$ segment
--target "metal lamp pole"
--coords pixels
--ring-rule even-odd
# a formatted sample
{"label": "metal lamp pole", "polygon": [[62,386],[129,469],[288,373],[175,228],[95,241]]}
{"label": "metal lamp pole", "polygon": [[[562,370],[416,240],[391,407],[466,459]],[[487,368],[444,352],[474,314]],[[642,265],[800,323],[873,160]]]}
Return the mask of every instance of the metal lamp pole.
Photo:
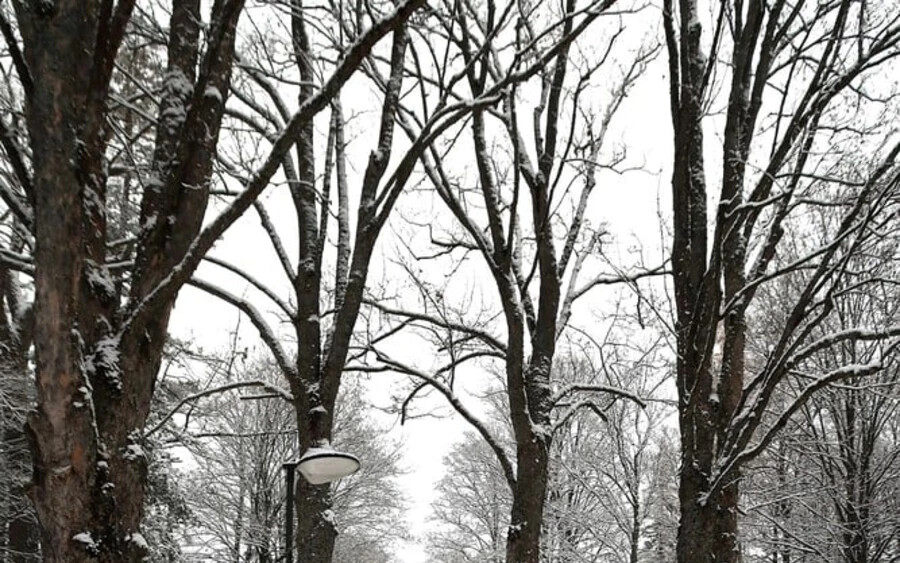
{"label": "metal lamp pole", "polygon": [[286,495],[285,500],[285,554],[284,561],[287,563],[293,563],[293,558],[294,548],[293,544],[294,504],[294,490],[295,472],[298,462],[293,461],[282,464],[285,470]]}

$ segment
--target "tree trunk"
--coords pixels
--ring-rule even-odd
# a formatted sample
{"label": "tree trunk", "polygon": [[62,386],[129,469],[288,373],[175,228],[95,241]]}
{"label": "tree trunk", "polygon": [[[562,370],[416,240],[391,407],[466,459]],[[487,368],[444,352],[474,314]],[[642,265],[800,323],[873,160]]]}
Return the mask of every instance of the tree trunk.
{"label": "tree trunk", "polygon": [[[184,189],[184,185],[207,187],[221,118],[223,99],[205,96],[175,116],[161,112],[154,167],[156,183],[143,194],[142,229],[126,307],[122,309],[106,269],[106,201],[104,164],[107,92],[118,47],[117,33],[124,34],[132,4],[126,1],[116,6],[116,22],[107,21],[99,3],[82,0],[60,0],[46,13],[32,13],[21,3],[18,14],[34,84],[27,115],[34,169],[35,283],[35,333],[37,408],[30,413],[27,428],[34,464],[33,500],[41,526],[44,561],[53,562],[107,561],[118,563],[143,559],[146,544],[138,533],[147,467],[141,439],[160,362],[170,313],[181,283],[172,283],[149,304],[143,303],[182,259],[201,226],[207,200],[207,189]],[[243,6],[239,0],[217,6],[215,42],[205,68],[208,87],[228,92],[234,26]],[[186,61],[193,65],[200,46],[178,26],[199,14],[199,1],[174,3],[169,54],[170,71],[182,62],[176,50],[187,49]],[[179,152],[169,151],[172,136],[180,138]],[[168,104],[173,80],[162,94]]]}
{"label": "tree trunk", "polygon": [[680,470],[680,483],[679,496],[681,519],[679,524],[677,544],[677,563],[736,563],[741,560],[737,535],[737,504],[739,491],[737,482],[723,488],[721,492],[703,502],[699,500],[708,488],[704,474],[698,467],[685,463]]}
{"label": "tree trunk", "polygon": [[[635,474],[635,482],[632,493],[634,497],[634,501],[631,506],[632,510],[632,518],[630,540],[630,554],[629,563],[638,563],[642,538],[641,529],[641,508],[639,482]],[[638,468],[636,463],[635,468]]]}
{"label": "tree trunk", "polygon": [[533,440],[517,445],[517,483],[513,498],[511,514],[511,523],[507,538],[506,563],[540,563],[540,550],[541,528],[548,483],[548,460],[549,444],[536,436]]}
{"label": "tree trunk", "polygon": [[[337,533],[337,529],[333,518],[331,488],[331,484],[311,485],[301,474],[296,480],[294,500],[297,514],[296,550],[298,563],[331,563]],[[311,447],[330,444],[332,433],[334,408],[336,396],[331,397],[330,393],[324,402],[320,394],[301,394],[302,400],[295,404],[299,433],[301,454]]]}
{"label": "tree trunk", "polygon": [[332,501],[330,485],[311,485],[301,476],[297,481],[295,499],[298,515],[297,519],[298,523],[296,541],[298,563],[331,563],[335,543],[337,536],[337,530],[333,520]]}
{"label": "tree trunk", "polygon": [[28,55],[35,86],[27,119],[33,153],[35,208],[35,326],[37,409],[29,415],[28,430],[34,461],[33,499],[41,526],[44,561],[55,563],[77,563],[91,559],[97,547],[88,531],[94,509],[91,497],[96,488],[98,451],[92,415],[86,405],[91,387],[83,372],[81,338],[78,323],[81,279],[84,263],[82,233],[84,209],[79,176],[74,161],[88,101],[89,82],[99,6],[92,2],[71,0],[54,3],[54,15],[43,22],[41,44],[33,43]]}

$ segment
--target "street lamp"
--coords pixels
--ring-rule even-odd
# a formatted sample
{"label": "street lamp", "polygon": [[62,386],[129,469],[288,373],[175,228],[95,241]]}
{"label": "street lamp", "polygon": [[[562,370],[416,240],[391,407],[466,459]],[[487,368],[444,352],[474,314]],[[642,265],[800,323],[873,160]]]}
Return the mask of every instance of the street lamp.
{"label": "street lamp", "polygon": [[285,470],[286,488],[285,534],[285,563],[293,563],[293,499],[295,475],[296,468],[311,485],[319,485],[329,483],[351,475],[360,469],[360,462],[358,458],[351,454],[334,450],[329,447],[316,447],[307,449],[299,458],[282,463]]}

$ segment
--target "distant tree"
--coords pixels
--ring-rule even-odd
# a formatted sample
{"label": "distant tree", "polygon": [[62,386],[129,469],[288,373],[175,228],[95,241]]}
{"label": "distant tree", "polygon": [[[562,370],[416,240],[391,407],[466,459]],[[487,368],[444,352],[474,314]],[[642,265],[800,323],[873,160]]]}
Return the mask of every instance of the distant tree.
{"label": "distant tree", "polygon": [[679,467],[677,436],[665,428],[656,438],[649,465],[651,469],[647,485],[644,540],[639,553],[639,562],[644,563],[670,562],[676,560],[676,544],[679,519],[678,486],[677,478]]}
{"label": "distant tree", "polygon": [[189,532],[194,522],[195,517],[187,501],[191,484],[180,471],[173,469],[177,459],[161,446],[153,443],[148,449],[148,470],[145,507],[141,525],[142,533],[148,545],[148,552],[144,560],[150,563],[180,563],[189,561],[184,551],[183,539]]}
{"label": "distant tree", "polygon": [[[747,550],[748,558],[753,547],[761,546],[775,563],[806,560],[839,561],[843,563],[874,563],[894,561],[899,530],[895,499],[900,487],[900,444],[893,430],[900,415],[900,369],[896,356],[885,361],[882,372],[864,377],[850,377],[811,398],[763,456],[751,468],[746,505],[748,525],[755,527]],[[896,284],[888,282],[895,274],[898,262],[897,247],[900,240],[894,239],[893,248],[886,246],[880,254],[859,256],[849,262],[849,269],[883,279],[858,292],[852,283],[845,290],[847,297],[835,304],[836,315],[817,330],[824,335],[847,330],[859,325],[886,326],[900,313]],[[827,353],[802,364],[802,372],[826,373],[847,362],[869,363],[881,353],[882,342],[843,342]],[[788,299],[797,289],[781,283],[777,291],[761,297],[775,303]],[[783,322],[780,305],[759,313],[773,326]],[[772,345],[764,336],[751,350]],[[773,402],[787,402],[791,396],[774,398]]]}
{"label": "distant tree", "polygon": [[[217,377],[219,385],[210,385],[207,390],[193,393],[189,418],[179,416],[165,417],[156,438],[186,448],[197,465],[179,475],[179,480],[190,485],[183,487],[183,503],[190,520],[184,531],[184,551],[197,550],[219,561],[273,563],[284,556],[284,511],[286,496],[283,463],[296,458],[300,453],[296,429],[296,416],[291,405],[280,396],[238,395],[232,391],[212,392],[229,386],[228,377],[236,384],[235,372],[241,371],[240,380],[279,381],[278,367],[270,360],[251,360],[245,363],[240,361]],[[361,554],[371,554],[373,563],[378,560],[377,554],[389,554],[393,542],[405,537],[402,513],[405,503],[395,481],[401,474],[399,447],[381,437],[385,431],[372,422],[359,385],[349,383],[341,394],[334,427],[335,445],[358,454],[366,470],[333,485],[332,512],[337,534],[333,562],[362,562]]]}
{"label": "distant tree", "polygon": [[[663,496],[654,478],[670,484],[675,473],[671,465],[661,464],[657,469],[653,464],[665,459],[665,453],[659,451],[660,424],[666,412],[665,404],[653,404],[644,412],[623,401],[595,400],[593,407],[573,412],[562,411],[554,416],[554,441],[551,453],[547,503],[541,538],[541,561],[545,563],[639,561],[652,523],[651,508]],[[501,467],[487,442],[479,434],[469,432],[444,460],[448,471],[438,486],[439,497],[435,507],[435,532],[428,538],[432,553],[438,561],[501,561],[505,559],[504,537],[512,498]],[[613,350],[607,350],[603,368],[589,364],[582,351],[578,356],[564,353],[555,369],[560,387],[570,380],[600,385],[606,382],[602,370],[645,371],[631,387],[648,396],[653,394],[658,383],[654,362],[647,357],[628,366]],[[514,441],[512,432],[501,423],[508,420],[504,404],[493,404],[488,418],[502,421],[492,425],[492,435],[503,437],[505,447],[511,448]],[[488,393],[494,401],[504,394]]]}

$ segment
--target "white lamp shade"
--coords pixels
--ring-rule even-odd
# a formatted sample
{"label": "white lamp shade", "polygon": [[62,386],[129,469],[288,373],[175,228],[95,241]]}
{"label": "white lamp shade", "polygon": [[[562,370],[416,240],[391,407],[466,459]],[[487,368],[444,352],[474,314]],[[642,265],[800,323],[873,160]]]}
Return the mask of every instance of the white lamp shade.
{"label": "white lamp shade", "polygon": [[349,476],[360,469],[360,460],[351,454],[328,449],[318,448],[309,448],[301,457],[297,465],[298,470],[310,484],[317,485],[328,483]]}

